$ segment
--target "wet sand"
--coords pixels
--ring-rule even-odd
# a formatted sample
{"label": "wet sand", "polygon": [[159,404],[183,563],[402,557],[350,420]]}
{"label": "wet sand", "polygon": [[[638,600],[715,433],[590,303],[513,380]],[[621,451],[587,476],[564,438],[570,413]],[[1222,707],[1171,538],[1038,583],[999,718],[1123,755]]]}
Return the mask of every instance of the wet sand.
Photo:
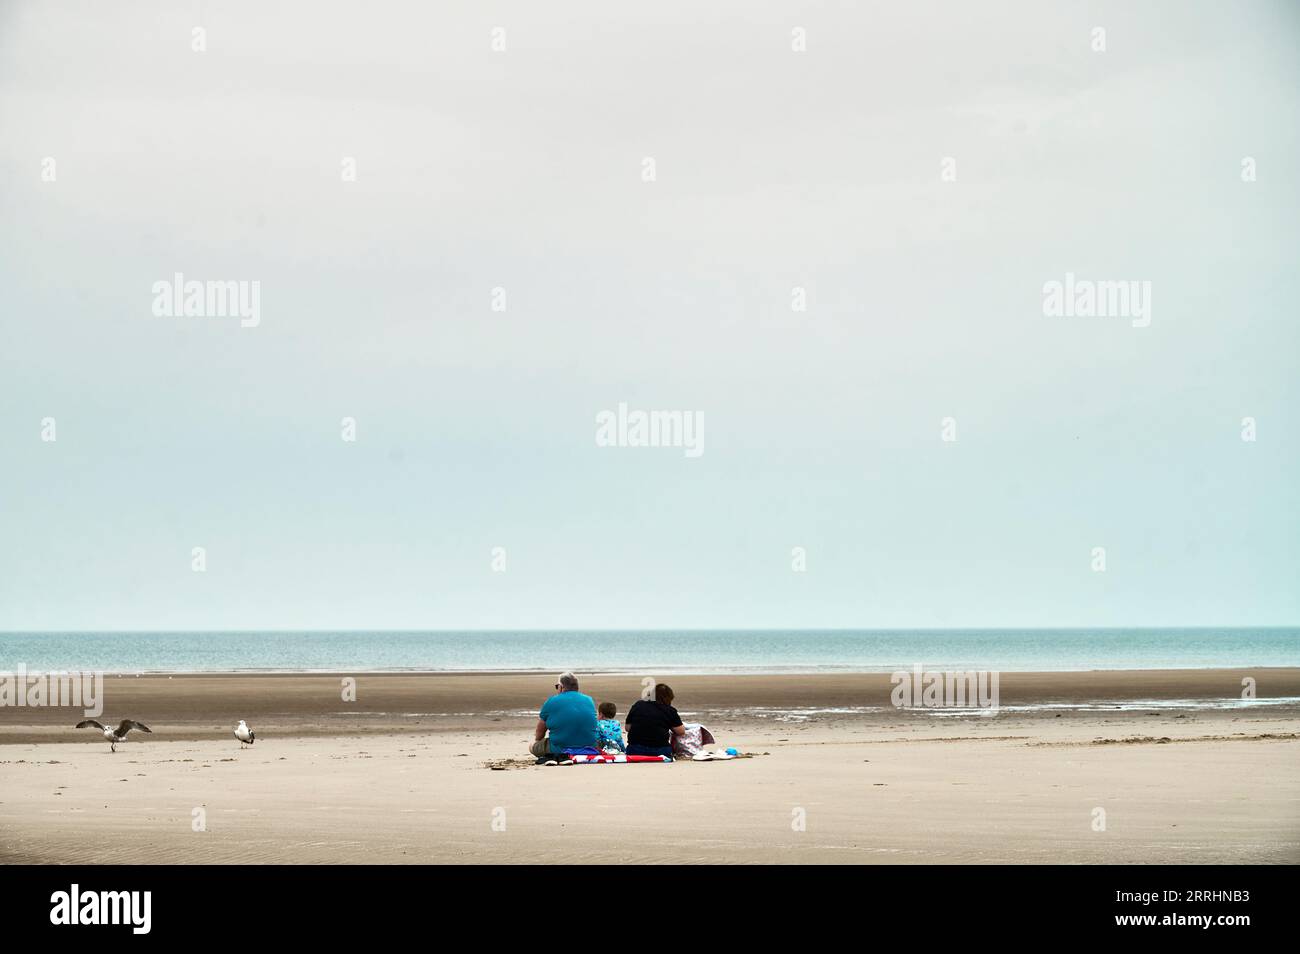
{"label": "wet sand", "polygon": [[[520,719],[523,732],[532,732],[525,714],[536,711],[553,689],[555,675],[530,673],[243,674],[111,675],[105,677],[102,722],[130,717],[152,725],[156,737],[200,740],[230,729],[242,717],[266,734],[327,735],[339,732],[417,733],[498,725],[493,720]],[[676,675],[662,678],[675,689],[678,709],[703,721],[836,709],[840,719],[888,722],[899,714],[891,701],[892,682],[889,673]],[[1002,707],[1061,705],[1125,705],[1135,701],[1240,700],[1243,679],[1255,679],[1257,698],[1300,698],[1300,669],[1096,671],[1000,674],[999,701]],[[0,743],[34,741],[85,743],[86,735],[68,731],[82,717],[80,709],[0,707]],[[597,699],[614,701],[622,713],[642,692],[641,675],[582,675],[582,690]],[[344,700],[345,679],[355,679],[354,701]]]}

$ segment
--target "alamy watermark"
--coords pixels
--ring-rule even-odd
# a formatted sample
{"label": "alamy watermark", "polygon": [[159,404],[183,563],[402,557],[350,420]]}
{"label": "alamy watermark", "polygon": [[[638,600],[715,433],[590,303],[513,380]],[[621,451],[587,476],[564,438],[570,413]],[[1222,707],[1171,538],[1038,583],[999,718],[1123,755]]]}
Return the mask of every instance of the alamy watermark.
{"label": "alamy watermark", "polygon": [[1043,314],[1048,317],[1063,317],[1130,318],[1133,327],[1148,327],[1151,322],[1151,303],[1152,283],[1148,281],[1126,280],[1107,280],[1097,281],[1077,278],[1073,272],[1067,272],[1064,281],[1050,280],[1043,284]]}
{"label": "alamy watermark", "polygon": [[704,416],[701,411],[629,410],[627,403],[620,402],[616,411],[602,410],[596,416],[595,444],[599,447],[662,447],[683,448],[685,458],[699,458],[703,453]]}
{"label": "alamy watermark", "polygon": [[151,890],[132,890],[108,891],[82,890],[79,884],[73,882],[68,891],[56,891],[50,897],[51,908],[49,919],[52,925],[119,925],[131,927],[133,935],[149,934],[151,929]]}
{"label": "alamy watermark", "polygon": [[257,327],[260,323],[260,281],[234,280],[187,281],[182,273],[176,272],[171,280],[165,279],[154,282],[152,312],[158,317],[239,318],[241,327]]}
{"label": "alamy watermark", "polygon": [[85,716],[92,719],[103,713],[103,686],[104,674],[100,672],[29,672],[23,663],[14,671],[0,673],[0,708],[15,707],[61,707],[82,708]]}
{"label": "alamy watermark", "polygon": [[961,671],[955,672],[927,671],[918,662],[910,672],[906,670],[895,671],[891,676],[891,702],[897,708],[980,708],[996,712],[999,707],[999,671]]}

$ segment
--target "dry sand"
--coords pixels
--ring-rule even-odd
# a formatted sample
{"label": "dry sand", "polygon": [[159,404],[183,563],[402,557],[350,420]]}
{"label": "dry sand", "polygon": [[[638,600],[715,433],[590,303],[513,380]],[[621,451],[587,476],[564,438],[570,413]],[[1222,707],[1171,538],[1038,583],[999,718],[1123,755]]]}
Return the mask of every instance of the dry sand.
{"label": "dry sand", "polygon": [[[112,753],[94,731],[69,728],[82,714],[50,709],[0,709],[0,862],[310,862],[942,862],[1300,862],[1300,707],[1293,703],[1213,710],[1176,701],[1239,698],[1243,676],[1256,678],[1260,699],[1300,697],[1300,669],[1003,674],[996,716],[894,710],[887,675],[675,676],[679,709],[753,757],[723,763],[552,767],[532,766],[524,751],[553,675],[358,675],[357,702],[345,703],[336,675],[110,676],[103,722],[135,717],[156,728]],[[640,688],[635,676],[585,678],[584,689],[625,709]],[[243,750],[229,733],[242,717],[259,733],[255,747]],[[1019,711],[1013,707],[1046,702],[1104,707]],[[1116,709],[1131,700],[1165,701],[1165,707]],[[1105,811],[1105,831],[1094,831],[1098,808]]]}

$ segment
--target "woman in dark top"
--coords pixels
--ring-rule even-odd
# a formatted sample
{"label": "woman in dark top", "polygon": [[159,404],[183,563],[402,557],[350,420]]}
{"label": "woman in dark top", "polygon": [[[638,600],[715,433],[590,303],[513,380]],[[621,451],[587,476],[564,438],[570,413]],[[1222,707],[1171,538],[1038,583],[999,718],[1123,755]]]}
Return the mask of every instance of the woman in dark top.
{"label": "woman in dark top", "polygon": [[643,699],[633,704],[626,716],[627,736],[627,755],[653,755],[672,756],[671,735],[684,735],[685,729],[677,711],[672,704],[674,695],[670,687],[662,683],[655,686],[655,701]]}

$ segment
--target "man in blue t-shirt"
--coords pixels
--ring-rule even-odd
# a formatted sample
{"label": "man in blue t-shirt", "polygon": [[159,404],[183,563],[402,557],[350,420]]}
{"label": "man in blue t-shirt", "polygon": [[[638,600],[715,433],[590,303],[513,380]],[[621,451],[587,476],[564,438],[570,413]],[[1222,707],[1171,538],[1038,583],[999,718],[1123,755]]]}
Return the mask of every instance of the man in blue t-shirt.
{"label": "man in blue t-shirt", "polygon": [[559,693],[546,700],[540,711],[535,733],[535,741],[530,748],[531,754],[540,759],[563,757],[564,749],[597,748],[597,716],[595,704],[591,697],[580,692],[577,678],[571,671],[561,674],[555,688]]}

